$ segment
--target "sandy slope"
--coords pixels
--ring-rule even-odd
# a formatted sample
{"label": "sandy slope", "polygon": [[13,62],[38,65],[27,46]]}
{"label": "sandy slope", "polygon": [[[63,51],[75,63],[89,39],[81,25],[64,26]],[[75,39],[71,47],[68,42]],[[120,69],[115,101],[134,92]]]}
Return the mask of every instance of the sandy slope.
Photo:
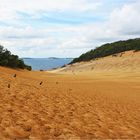
{"label": "sandy slope", "polygon": [[[124,65],[119,67],[115,66],[116,70],[113,68],[109,72],[104,70],[99,69],[93,72],[87,68],[87,72],[78,72],[80,68],[75,68],[75,73],[70,70],[65,72],[65,70],[60,73],[36,72],[18,71],[0,67],[0,135],[0,139],[30,139],[34,140],[58,139],[58,138],[65,139],[92,139],[99,138],[103,139],[110,138],[114,139],[115,138],[140,139],[140,74],[139,67],[140,65],[138,61],[140,57],[139,53],[133,54],[133,57],[127,56],[128,52],[125,58],[121,58],[123,59],[118,61]],[[106,65],[108,64],[103,64],[104,58],[98,62],[99,65]],[[129,58],[130,61],[124,64],[122,61]],[[14,73],[18,74],[16,78],[12,77]],[[109,57],[108,59],[115,61]],[[132,66],[136,68],[134,71]],[[8,84],[10,84],[10,88],[8,88]],[[39,84],[43,81],[42,85]]]}
{"label": "sandy slope", "polygon": [[92,61],[76,63],[72,65],[52,71],[53,72],[63,72],[65,73],[74,72],[72,73],[76,72],[81,73],[88,72],[92,73],[91,72],[95,73],[96,71],[97,73],[99,72],[103,73],[101,72],[135,72],[140,71],[140,52],[127,51],[122,53],[116,55],[118,56],[110,56],[102,58]]}

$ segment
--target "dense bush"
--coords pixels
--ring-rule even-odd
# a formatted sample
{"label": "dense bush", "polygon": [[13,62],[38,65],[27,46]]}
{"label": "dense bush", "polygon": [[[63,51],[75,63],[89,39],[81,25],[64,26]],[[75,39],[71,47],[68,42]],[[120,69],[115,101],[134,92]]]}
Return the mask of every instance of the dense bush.
{"label": "dense bush", "polygon": [[4,47],[0,45],[0,66],[5,66],[13,68],[18,68],[31,70],[32,69],[31,66],[26,65],[22,59],[18,59],[20,58],[16,55],[11,54],[11,52],[6,49],[4,49]]}
{"label": "dense bush", "polygon": [[140,38],[136,38],[138,39],[132,39],[124,41],[120,41],[112,43],[105,44],[99,47],[97,47],[97,48],[86,53],[81,55],[80,57],[74,59],[70,64],[82,61],[87,61],[98,58],[104,57],[110,55],[112,55],[126,51],[132,50],[136,51],[140,51]]}

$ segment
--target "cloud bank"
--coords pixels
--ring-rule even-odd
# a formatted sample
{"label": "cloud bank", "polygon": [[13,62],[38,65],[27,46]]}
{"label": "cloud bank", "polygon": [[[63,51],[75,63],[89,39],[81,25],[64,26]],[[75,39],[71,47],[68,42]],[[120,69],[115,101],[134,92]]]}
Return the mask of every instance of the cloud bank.
{"label": "cloud bank", "polygon": [[72,0],[39,0],[41,1],[35,0],[26,1],[18,0],[0,0],[0,43],[14,53],[18,54],[21,57],[49,57],[53,56],[60,57],[75,57],[79,55],[104,43],[125,39],[131,38],[135,38],[140,36],[140,20],[139,16],[140,10],[140,0],[104,0],[76,0],[78,1]]}

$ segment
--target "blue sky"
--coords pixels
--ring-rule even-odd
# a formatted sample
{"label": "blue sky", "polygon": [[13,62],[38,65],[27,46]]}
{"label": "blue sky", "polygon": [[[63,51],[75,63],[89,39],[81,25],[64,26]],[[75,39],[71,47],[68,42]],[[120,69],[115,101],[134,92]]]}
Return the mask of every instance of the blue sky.
{"label": "blue sky", "polygon": [[125,39],[139,37],[140,33],[140,20],[139,16],[140,10],[140,0],[24,0],[0,0],[0,42],[13,53],[17,54],[21,57],[49,57],[53,56],[58,57],[76,57],[83,53],[100,45],[104,43]]}

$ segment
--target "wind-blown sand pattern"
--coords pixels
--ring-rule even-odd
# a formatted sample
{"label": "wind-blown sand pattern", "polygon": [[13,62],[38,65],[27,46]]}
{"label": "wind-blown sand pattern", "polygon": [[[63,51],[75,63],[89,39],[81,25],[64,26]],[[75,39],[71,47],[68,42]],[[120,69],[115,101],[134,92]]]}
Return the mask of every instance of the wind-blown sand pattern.
{"label": "wind-blown sand pattern", "polygon": [[[32,72],[8,69],[0,67],[0,135],[0,139],[29,139],[33,140],[62,139],[102,139],[140,139],[140,52],[135,53],[129,52],[120,57],[108,57],[92,62],[85,63],[86,67],[84,65],[76,64],[68,68],[57,70],[57,73],[39,72]],[[92,63],[97,63],[97,65],[94,64],[94,70],[91,70]],[[110,64],[111,62],[115,63],[115,66]],[[16,73],[16,77],[12,76]],[[8,88],[8,84],[10,84],[10,88]],[[41,80],[42,84],[40,85]]]}

